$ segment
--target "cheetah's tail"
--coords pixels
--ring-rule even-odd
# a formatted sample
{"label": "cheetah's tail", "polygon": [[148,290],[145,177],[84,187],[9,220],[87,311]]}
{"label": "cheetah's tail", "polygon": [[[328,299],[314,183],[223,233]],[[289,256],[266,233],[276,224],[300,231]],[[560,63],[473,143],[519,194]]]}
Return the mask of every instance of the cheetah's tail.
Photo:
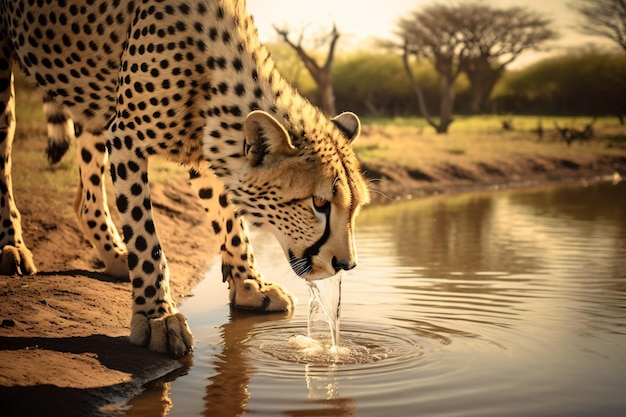
{"label": "cheetah's tail", "polygon": [[70,114],[64,106],[59,104],[49,95],[44,95],[43,100],[44,113],[47,121],[48,141],[46,152],[47,157],[50,164],[55,164],[59,162],[68,150],[72,140],[77,136],[75,129],[79,126],[75,126]]}

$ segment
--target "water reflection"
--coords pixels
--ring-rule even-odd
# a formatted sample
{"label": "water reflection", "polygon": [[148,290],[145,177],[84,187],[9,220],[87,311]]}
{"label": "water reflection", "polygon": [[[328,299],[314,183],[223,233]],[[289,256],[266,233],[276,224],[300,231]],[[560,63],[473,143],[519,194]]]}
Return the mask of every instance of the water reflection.
{"label": "water reflection", "polygon": [[255,325],[269,319],[282,319],[289,318],[291,314],[285,313],[272,314],[265,316],[251,313],[231,308],[229,321],[220,327],[220,335],[223,342],[223,351],[217,354],[214,360],[215,374],[209,378],[205,398],[205,416],[239,416],[244,414],[250,395],[248,388],[250,378],[255,369],[247,354],[246,341]]}
{"label": "water reflection", "polygon": [[[281,281],[302,301],[292,318],[240,314],[225,307],[226,295],[216,291],[219,270],[196,290],[196,296],[182,305],[199,342],[192,363],[160,382],[156,390],[132,401],[127,415],[214,416],[259,415],[268,416],[357,415],[361,416],[412,415],[548,416],[623,415],[626,411],[623,389],[626,381],[626,183],[440,197],[364,210],[358,224],[359,268],[346,275],[342,283],[341,339],[377,349],[381,356],[369,362],[319,366],[288,360],[293,351],[283,352],[291,335],[306,334],[307,287],[295,277]],[[268,276],[282,277],[289,266],[276,261],[280,248],[263,235],[255,241],[260,265]]]}
{"label": "water reflection", "polygon": [[[434,199],[400,205],[392,211],[380,207],[364,212],[359,232],[362,239],[361,264],[366,263],[365,270],[385,277],[387,264],[406,273],[394,273],[387,282],[412,302],[410,306],[424,309],[435,308],[440,317],[447,318],[458,312],[462,319],[479,321],[486,317],[488,323],[506,327],[521,319],[520,313],[529,310],[528,298],[554,297],[554,291],[580,297],[578,303],[597,305],[600,290],[605,288],[603,302],[607,307],[623,305],[623,298],[615,300],[616,294],[624,294],[626,271],[625,243],[626,229],[626,193],[624,185],[601,184],[593,187],[558,188],[531,192],[515,192],[499,194],[476,194]],[[367,263],[369,259],[377,259],[375,266]],[[441,302],[450,308],[442,311]],[[386,255],[381,263],[379,252]],[[581,291],[582,285],[589,291]]]}

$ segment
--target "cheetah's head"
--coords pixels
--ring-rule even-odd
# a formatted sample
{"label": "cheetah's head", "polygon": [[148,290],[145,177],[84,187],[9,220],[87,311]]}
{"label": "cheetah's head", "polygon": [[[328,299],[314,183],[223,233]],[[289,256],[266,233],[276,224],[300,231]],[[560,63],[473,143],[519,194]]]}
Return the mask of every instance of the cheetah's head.
{"label": "cheetah's head", "polygon": [[341,270],[348,270],[356,267],[356,252],[354,240],[355,219],[361,207],[369,202],[369,193],[351,144],[360,134],[360,120],[352,113],[343,113],[330,120],[319,114],[308,129],[305,123],[290,123],[287,127],[264,111],[254,111],[247,116],[244,125],[246,162],[241,173],[238,201],[254,225],[268,227],[278,239],[295,273],[308,280],[322,279],[333,275]]}

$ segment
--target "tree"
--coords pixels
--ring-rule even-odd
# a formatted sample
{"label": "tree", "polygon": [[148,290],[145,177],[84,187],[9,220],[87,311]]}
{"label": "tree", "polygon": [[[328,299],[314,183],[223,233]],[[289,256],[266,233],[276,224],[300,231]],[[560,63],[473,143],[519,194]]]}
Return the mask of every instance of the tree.
{"label": "tree", "polygon": [[452,119],[455,96],[454,82],[461,73],[465,73],[469,79],[471,96],[470,111],[475,113],[479,112],[506,67],[525,51],[532,49],[539,49],[543,43],[556,37],[556,33],[549,28],[550,21],[522,8],[497,9],[478,3],[465,3],[457,5],[449,5],[437,4],[425,7],[400,20],[398,33],[402,39],[403,59],[410,79],[414,78],[408,69],[408,63],[411,56],[423,57],[431,61],[440,76],[441,93],[439,123],[434,122],[425,106],[420,87],[415,81],[411,81],[417,97],[421,113],[439,133],[445,133]]}
{"label": "tree", "polygon": [[331,74],[337,40],[339,39],[340,35],[334,24],[331,33],[325,37],[322,41],[328,41],[329,46],[325,61],[320,66],[315,59],[308,53],[304,49],[302,45],[304,34],[303,30],[296,44],[289,39],[289,31],[286,29],[280,29],[274,25],[274,28],[280,37],[291,47],[295,50],[309,72],[318,86],[321,102],[321,109],[325,114],[332,116],[336,114],[335,99],[332,83]]}
{"label": "tree", "polygon": [[[459,36],[458,28],[462,25],[452,7],[441,5],[433,5],[412,13],[408,18],[399,19],[399,34],[403,41],[402,46],[404,66],[418,99],[419,110],[428,124],[435,128],[437,133],[447,133],[449,125],[454,121],[452,117],[456,92],[454,87],[454,83],[464,67],[467,52],[465,44]],[[440,96],[439,121],[437,122],[431,117],[425,103],[422,90],[411,72],[409,62],[411,56],[424,57],[430,60],[439,75],[440,81]]]}
{"label": "tree", "polygon": [[583,21],[580,27],[580,32],[607,38],[615,42],[626,52],[626,0],[577,0],[571,4],[571,7],[582,15]]}
{"label": "tree", "polygon": [[464,24],[459,28],[460,36],[465,44],[467,56],[463,70],[470,81],[470,113],[479,113],[488,99],[495,84],[501,77],[506,67],[527,50],[539,50],[546,41],[556,38],[556,32],[549,28],[550,21],[531,11],[518,7],[514,7],[506,9],[496,9],[483,4],[474,4],[468,3],[456,7],[455,12]]}

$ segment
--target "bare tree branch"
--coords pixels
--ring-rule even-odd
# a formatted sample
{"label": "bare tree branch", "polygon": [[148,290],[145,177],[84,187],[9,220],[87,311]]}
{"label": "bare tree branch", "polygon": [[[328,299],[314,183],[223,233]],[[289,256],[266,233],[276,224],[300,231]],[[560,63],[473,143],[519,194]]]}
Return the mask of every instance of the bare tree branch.
{"label": "bare tree branch", "polygon": [[319,73],[321,68],[313,58],[301,47],[302,43],[304,34],[305,33],[301,32],[298,43],[294,43],[290,40],[289,36],[289,32],[285,29],[280,29],[275,25],[273,26],[276,31],[287,44],[295,50],[307,69],[311,74],[317,84]]}
{"label": "bare tree branch", "polygon": [[583,33],[605,37],[615,42],[626,52],[626,0],[578,0],[573,2],[569,5],[581,14],[583,21],[578,29]]}
{"label": "bare tree branch", "polygon": [[321,100],[321,109],[328,115],[334,115],[336,112],[334,91],[332,86],[331,73],[336,47],[337,40],[339,39],[340,35],[334,23],[332,31],[329,35],[330,43],[324,64],[321,67],[314,58],[310,54],[306,52],[302,46],[304,35],[304,29],[301,33],[297,44],[290,40],[288,29],[281,29],[274,25],[273,26],[277,33],[289,46],[295,50],[314,80],[319,89]]}
{"label": "bare tree branch", "polygon": [[418,102],[419,109],[421,114],[426,120],[429,125],[436,129],[438,128],[437,124],[433,121],[427,108],[423,92],[421,88],[415,79],[415,78],[410,67],[409,58],[411,53],[409,50],[409,44],[408,40],[405,40],[403,51],[403,63],[413,89],[416,95]]}
{"label": "bare tree branch", "polygon": [[340,35],[337,29],[336,24],[333,24],[333,28],[329,38],[331,38],[326,60],[323,66],[323,68],[329,71],[331,69],[334,59],[336,45]]}

